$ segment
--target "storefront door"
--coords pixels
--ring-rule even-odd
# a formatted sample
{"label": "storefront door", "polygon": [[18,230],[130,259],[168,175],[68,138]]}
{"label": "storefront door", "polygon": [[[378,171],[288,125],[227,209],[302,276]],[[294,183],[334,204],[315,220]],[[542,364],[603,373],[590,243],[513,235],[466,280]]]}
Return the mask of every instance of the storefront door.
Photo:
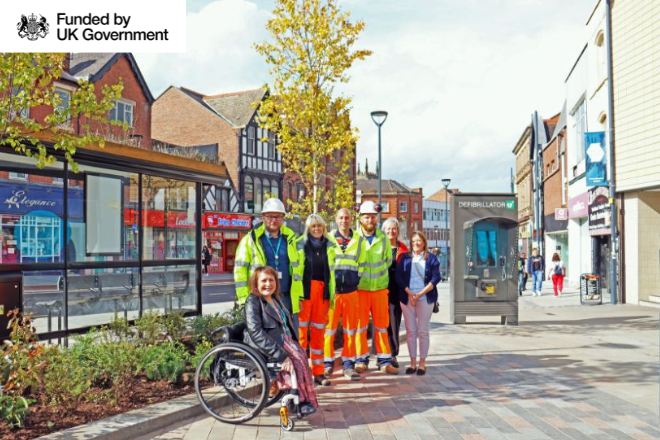
{"label": "storefront door", "polygon": [[225,240],[225,272],[233,272],[234,268],[236,251],[239,241],[237,240]]}

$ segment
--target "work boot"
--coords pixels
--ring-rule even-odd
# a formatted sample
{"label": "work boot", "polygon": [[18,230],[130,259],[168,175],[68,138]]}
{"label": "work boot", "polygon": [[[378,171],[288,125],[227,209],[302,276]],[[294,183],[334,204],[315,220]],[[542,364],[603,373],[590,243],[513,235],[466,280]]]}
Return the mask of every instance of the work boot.
{"label": "work boot", "polygon": [[396,357],[392,357],[392,361],[391,363],[395,368],[399,368],[399,364],[397,359]]}
{"label": "work boot", "polygon": [[367,364],[358,363],[355,367],[355,371],[360,374],[361,374],[367,371],[368,369],[368,368]]}
{"label": "work boot", "polygon": [[318,385],[326,386],[330,386],[331,385],[331,381],[327,378],[322,375],[318,375],[314,376],[314,383]]}
{"label": "work boot", "polygon": [[390,364],[385,364],[387,365],[380,366],[379,369],[382,372],[393,375],[398,375],[399,371],[398,368],[397,368]]}
{"label": "work boot", "polygon": [[360,374],[359,374],[353,369],[345,369],[343,372],[343,376],[353,381],[359,381],[361,378]]}
{"label": "work boot", "polygon": [[333,372],[333,367],[326,367],[324,370],[324,377],[326,378],[330,378]]}

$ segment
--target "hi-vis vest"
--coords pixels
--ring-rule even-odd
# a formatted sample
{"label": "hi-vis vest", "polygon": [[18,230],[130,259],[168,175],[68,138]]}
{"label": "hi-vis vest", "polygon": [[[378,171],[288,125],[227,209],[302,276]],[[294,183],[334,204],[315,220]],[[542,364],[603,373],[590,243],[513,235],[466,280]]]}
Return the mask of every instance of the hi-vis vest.
{"label": "hi-vis vest", "polygon": [[341,247],[337,242],[336,236],[337,230],[330,231],[330,240],[334,242],[336,246],[335,251],[335,263],[336,285],[341,289],[341,281],[344,271],[351,272],[355,272],[358,278],[363,275],[364,267],[366,260],[366,255],[365,246],[366,240],[360,235],[353,231],[353,237],[350,241],[344,252]]}
{"label": "hi-vis vest", "polygon": [[[388,289],[389,285],[389,267],[392,261],[392,252],[389,240],[381,230],[376,228],[375,236],[370,244],[365,237],[364,244],[366,257],[365,260],[363,273],[359,285],[359,290],[374,291]],[[364,237],[364,232],[360,226],[357,231],[360,236]]]}
{"label": "hi-vis vest", "polygon": [[[238,246],[235,257],[234,276],[236,294],[239,303],[244,304],[250,293],[248,282],[250,276],[255,268],[266,266],[267,262],[266,255],[261,242],[261,237],[265,232],[265,226],[262,224],[242,238]],[[295,295],[300,296],[298,291],[302,292],[302,279],[299,274],[298,267],[298,253],[296,250],[296,235],[292,230],[286,227],[282,226],[281,233],[286,241],[288,257],[290,261],[290,268],[284,268],[280,267],[280,270],[289,270],[292,279],[291,288],[291,298]]]}
{"label": "hi-vis vest", "polygon": [[[330,272],[329,287],[328,285],[329,293],[330,307],[334,309],[335,293],[335,255],[336,245],[326,234],[326,238],[328,238],[328,243],[326,249],[326,256]],[[297,267],[297,275],[301,281],[300,282],[301,286],[304,273],[305,261],[306,257],[304,248],[307,241],[307,236],[302,236],[297,240],[296,245],[298,253],[298,260],[299,264]],[[303,288],[295,290],[295,297],[293,289],[291,295],[293,313],[299,313],[300,309],[300,301],[304,299]]]}

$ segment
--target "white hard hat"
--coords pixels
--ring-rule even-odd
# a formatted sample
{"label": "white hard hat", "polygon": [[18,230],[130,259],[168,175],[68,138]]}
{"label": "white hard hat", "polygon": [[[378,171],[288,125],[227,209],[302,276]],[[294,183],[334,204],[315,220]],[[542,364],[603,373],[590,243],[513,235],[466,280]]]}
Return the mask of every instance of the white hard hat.
{"label": "white hard hat", "polygon": [[286,214],[286,211],[283,202],[277,198],[271,198],[266,200],[264,204],[262,209],[262,213],[277,213]]}
{"label": "white hard hat", "polygon": [[378,212],[376,205],[373,201],[364,201],[360,206],[359,213],[360,215],[365,214],[377,214]]}

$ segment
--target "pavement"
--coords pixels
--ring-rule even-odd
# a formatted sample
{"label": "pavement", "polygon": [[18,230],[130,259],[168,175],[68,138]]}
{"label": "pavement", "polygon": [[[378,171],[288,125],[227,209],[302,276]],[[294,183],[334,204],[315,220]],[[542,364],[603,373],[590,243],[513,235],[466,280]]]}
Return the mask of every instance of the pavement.
{"label": "pavement", "polygon": [[[298,422],[293,433],[280,430],[276,407],[264,410],[260,416],[242,425],[227,425],[203,415],[174,419],[147,434],[140,430],[139,440],[229,440],[320,439],[389,440],[407,439],[494,440],[551,439],[556,440],[608,439],[660,440],[658,367],[658,309],[624,305],[581,306],[577,290],[567,289],[561,298],[554,297],[546,285],[542,297],[531,297],[527,292],[520,300],[520,325],[502,327],[498,317],[469,318],[467,325],[448,325],[448,286],[445,282],[440,289],[441,313],[433,315],[430,352],[425,376],[390,376],[371,370],[358,382],[349,382],[335,372],[332,386],[318,388],[321,407],[317,413]],[[402,344],[399,360],[403,370],[407,366],[406,345]]]}

